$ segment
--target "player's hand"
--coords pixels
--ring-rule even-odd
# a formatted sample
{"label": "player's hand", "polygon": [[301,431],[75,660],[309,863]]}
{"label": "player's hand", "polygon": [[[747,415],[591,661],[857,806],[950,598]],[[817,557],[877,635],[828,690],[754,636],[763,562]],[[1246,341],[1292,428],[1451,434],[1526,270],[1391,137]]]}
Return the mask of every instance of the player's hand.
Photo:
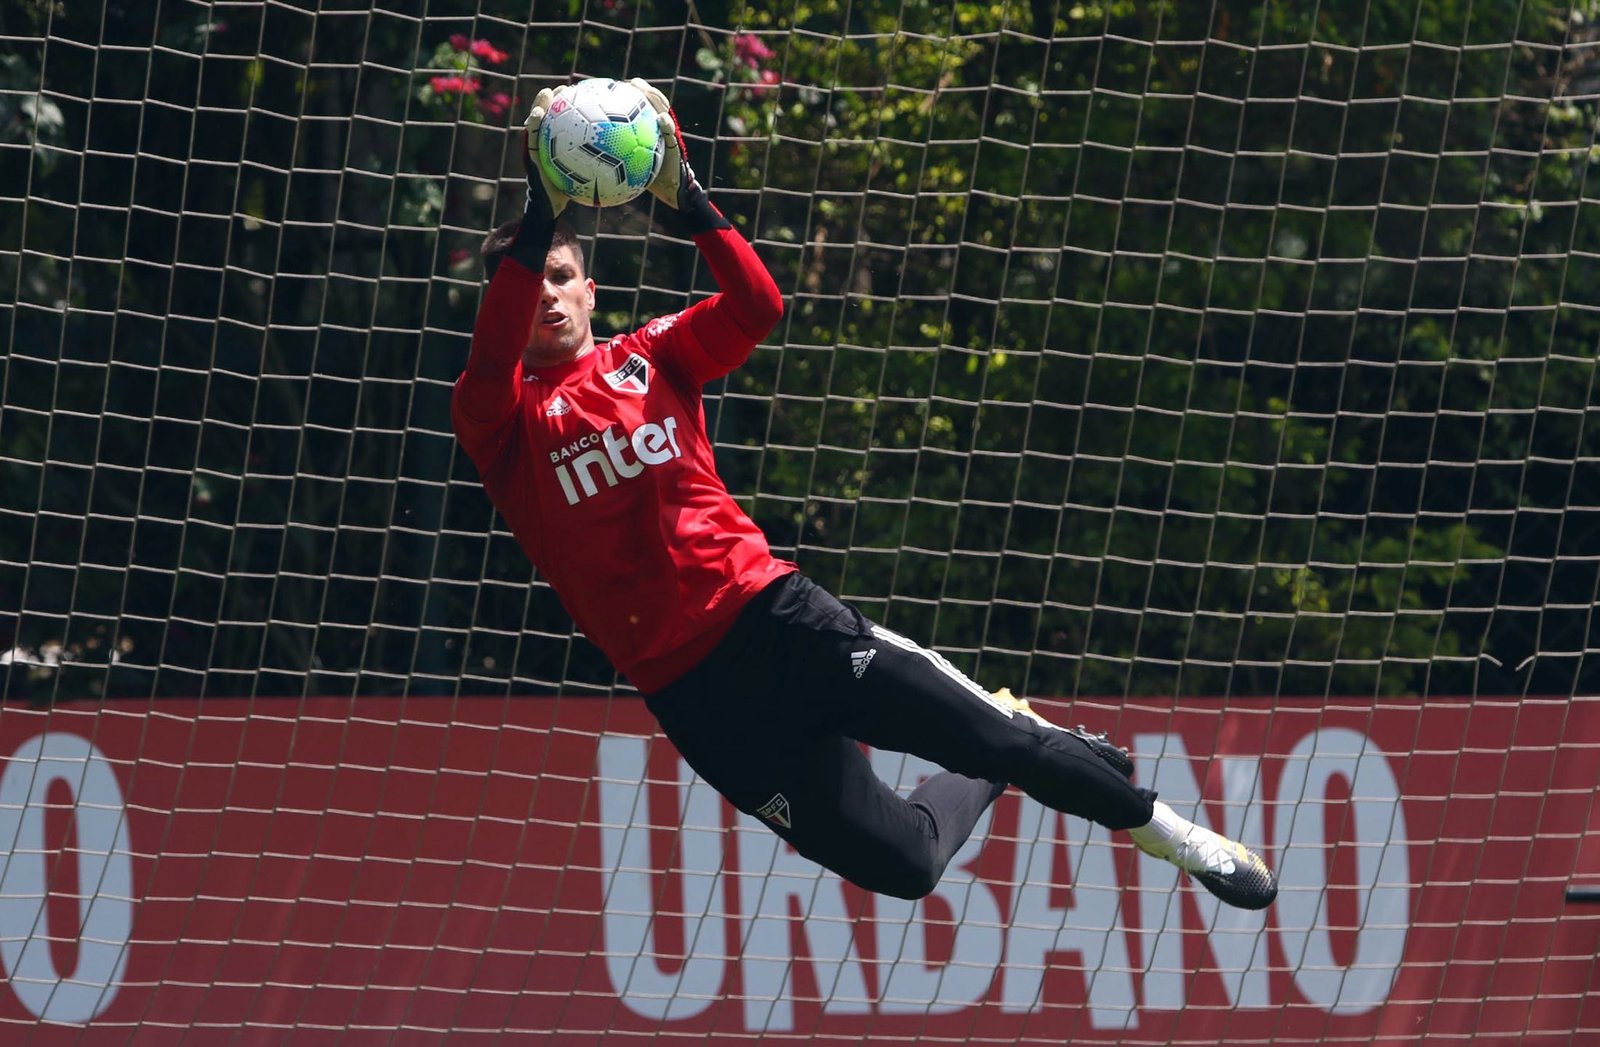
{"label": "player's hand", "polygon": [[665,152],[660,169],[648,187],[648,191],[674,209],[681,209],[680,193],[684,183],[695,179],[686,161],[681,136],[678,130],[676,118],[666,97],[660,90],[642,78],[634,78],[628,82],[642,92],[657,114],[657,121],[665,146]]}
{"label": "player's hand", "polygon": [[667,98],[661,91],[640,77],[628,81],[643,93],[657,114],[657,121],[666,147],[660,170],[647,188],[650,193],[681,214],[689,225],[691,233],[729,226],[726,219],[715,209],[687,161],[686,151],[678,122]]}
{"label": "player's hand", "polygon": [[557,89],[544,88],[539,92],[525,122],[522,156],[524,169],[528,180],[528,192],[527,213],[553,223],[569,201],[568,197],[563,193],[545,176],[536,159],[536,151],[541,125],[556,97],[568,88],[564,86]]}

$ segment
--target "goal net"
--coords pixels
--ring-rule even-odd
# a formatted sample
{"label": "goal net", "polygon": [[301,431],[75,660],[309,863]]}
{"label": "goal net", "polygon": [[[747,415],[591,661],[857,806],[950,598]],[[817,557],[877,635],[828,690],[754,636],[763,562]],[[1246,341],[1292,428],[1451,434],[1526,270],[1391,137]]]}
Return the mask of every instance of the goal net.
{"label": "goal net", "polygon": [[[340,1042],[370,1034],[758,1035],[1152,1042],[1571,1035],[1600,1027],[1589,973],[1597,921],[1559,901],[1569,878],[1599,879],[1595,614],[1600,597],[1600,191],[1594,183],[1600,40],[1593,5],[1341,0],[1331,3],[653,4],[631,1],[29,3],[0,13],[0,901],[0,1020],[141,1029],[290,1029]],[[1007,796],[933,900],[866,899],[807,865],[696,783],[497,518],[450,430],[449,403],[484,287],[476,252],[485,231],[522,210],[517,130],[539,88],[598,75],[647,78],[672,96],[697,173],[776,276],[787,310],[776,332],[704,401],[721,474],[781,558],[980,680],[1118,733],[1165,795],[1266,849],[1287,884],[1278,915],[1245,920],[1176,885],[1109,837]],[[628,330],[716,291],[692,244],[654,232],[648,207],[577,213],[605,332]],[[879,752],[884,776],[911,785],[925,768]]]}

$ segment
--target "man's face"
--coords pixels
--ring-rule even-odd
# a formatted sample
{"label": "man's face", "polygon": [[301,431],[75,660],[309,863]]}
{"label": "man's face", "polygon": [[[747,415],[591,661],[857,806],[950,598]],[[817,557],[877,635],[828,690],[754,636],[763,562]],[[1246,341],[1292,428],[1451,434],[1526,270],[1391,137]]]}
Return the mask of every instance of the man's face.
{"label": "man's face", "polygon": [[530,338],[523,355],[524,362],[533,366],[546,366],[567,362],[587,352],[593,345],[591,316],[595,306],[595,282],[584,275],[581,259],[572,247],[563,245],[552,248],[546,259],[543,286],[535,314]]}

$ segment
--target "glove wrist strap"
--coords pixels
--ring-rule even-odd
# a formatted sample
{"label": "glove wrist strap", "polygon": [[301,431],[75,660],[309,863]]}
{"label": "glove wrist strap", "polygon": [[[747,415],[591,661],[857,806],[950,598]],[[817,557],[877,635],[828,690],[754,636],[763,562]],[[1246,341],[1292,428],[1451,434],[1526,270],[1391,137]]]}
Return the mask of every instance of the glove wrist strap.
{"label": "glove wrist strap", "polygon": [[692,177],[679,190],[679,204],[677,208],[656,208],[656,214],[670,232],[688,238],[709,231],[732,228],[731,224],[711,202],[705,191]]}
{"label": "glove wrist strap", "polygon": [[687,224],[695,234],[721,229],[731,228],[731,224],[711,202],[702,189],[681,212]]}
{"label": "glove wrist strap", "polygon": [[530,194],[530,200],[520,228],[505,254],[533,272],[542,274],[555,231],[555,221],[544,208],[540,208]]}

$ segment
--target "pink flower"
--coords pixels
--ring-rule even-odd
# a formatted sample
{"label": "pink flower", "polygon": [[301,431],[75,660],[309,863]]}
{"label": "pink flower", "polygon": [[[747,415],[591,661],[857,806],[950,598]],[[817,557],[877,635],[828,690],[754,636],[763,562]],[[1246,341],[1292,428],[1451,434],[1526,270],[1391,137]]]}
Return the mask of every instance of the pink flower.
{"label": "pink flower", "polygon": [[780,82],[780,75],[776,70],[767,69],[760,72],[760,82],[764,85],[774,85]]}
{"label": "pink flower", "polygon": [[733,46],[736,58],[750,68],[757,68],[761,62],[773,58],[775,53],[756,35],[749,33],[736,34],[733,40]]}
{"label": "pink flower", "polygon": [[481,99],[480,105],[485,114],[492,117],[502,116],[512,105],[513,99],[506,92],[496,92]]}
{"label": "pink flower", "polygon": [[470,43],[470,52],[481,61],[496,65],[505,62],[509,57],[508,53],[498,50],[486,39],[476,39]]}
{"label": "pink flower", "polygon": [[453,94],[476,94],[480,87],[480,82],[475,78],[456,75],[432,77],[429,82],[435,93],[447,96]]}
{"label": "pink flower", "polygon": [[467,50],[469,46],[469,41],[466,35],[457,33],[450,36],[449,42],[455,51],[459,52]]}

